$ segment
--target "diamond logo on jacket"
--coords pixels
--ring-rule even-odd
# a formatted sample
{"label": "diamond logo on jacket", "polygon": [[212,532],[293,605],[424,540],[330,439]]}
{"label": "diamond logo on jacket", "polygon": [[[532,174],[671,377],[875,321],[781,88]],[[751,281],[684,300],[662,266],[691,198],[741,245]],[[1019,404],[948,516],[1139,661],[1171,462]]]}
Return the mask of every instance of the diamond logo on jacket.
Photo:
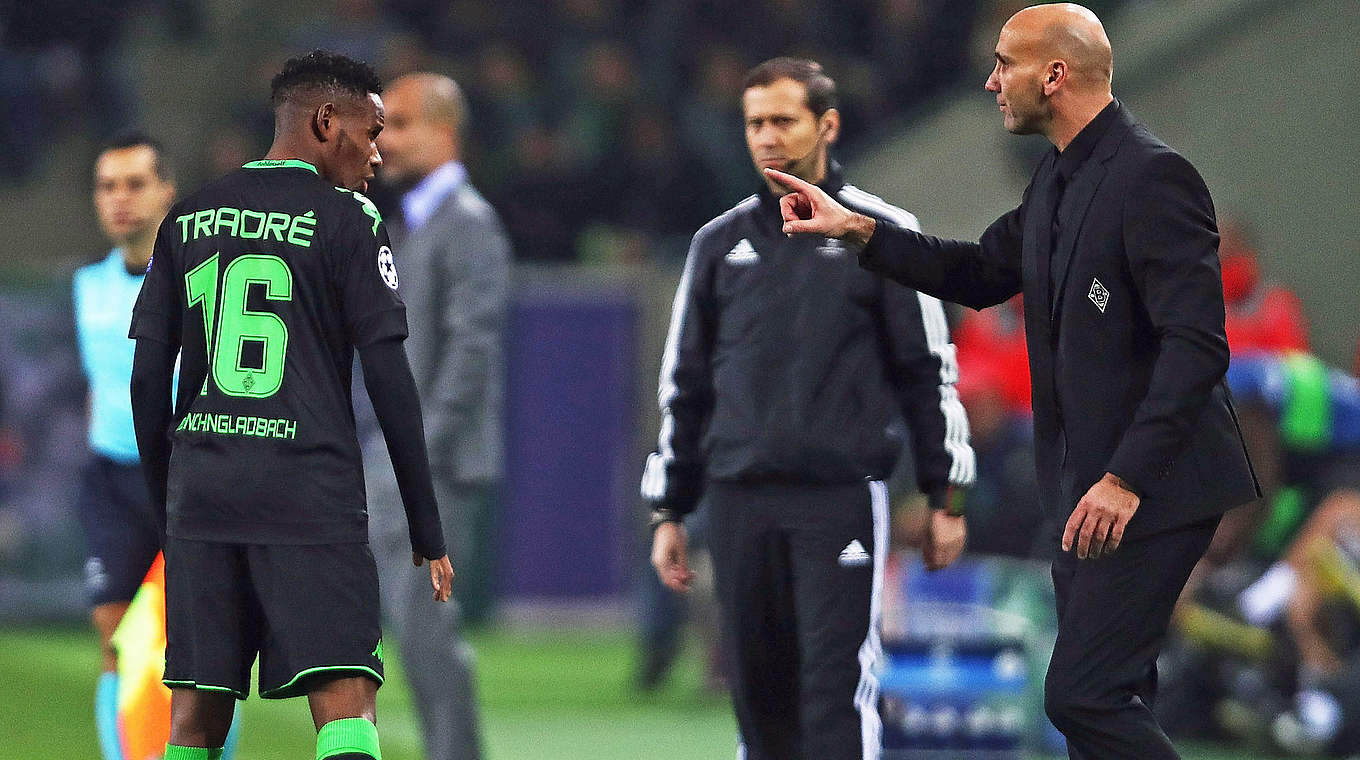
{"label": "diamond logo on jacket", "polygon": [[858,539],[854,539],[841,551],[838,561],[841,566],[846,567],[855,567],[867,565],[872,559],[861,543]]}
{"label": "diamond logo on jacket", "polygon": [[750,265],[760,262],[760,256],[748,239],[742,238],[726,256],[726,261],[731,264],[738,265]]}
{"label": "diamond logo on jacket", "polygon": [[1095,304],[1102,314],[1106,311],[1110,296],[1109,292],[1098,279],[1093,278],[1092,284],[1088,293],[1088,298]]}

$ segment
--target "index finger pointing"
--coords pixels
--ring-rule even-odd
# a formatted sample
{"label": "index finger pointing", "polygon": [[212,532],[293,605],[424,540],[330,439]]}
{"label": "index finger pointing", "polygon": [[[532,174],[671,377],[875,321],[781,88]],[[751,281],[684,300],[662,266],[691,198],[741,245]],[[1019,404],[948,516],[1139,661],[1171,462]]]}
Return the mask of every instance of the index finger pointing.
{"label": "index finger pointing", "polygon": [[768,177],[774,180],[792,191],[807,190],[814,186],[799,178],[781,171],[768,167],[763,170]]}

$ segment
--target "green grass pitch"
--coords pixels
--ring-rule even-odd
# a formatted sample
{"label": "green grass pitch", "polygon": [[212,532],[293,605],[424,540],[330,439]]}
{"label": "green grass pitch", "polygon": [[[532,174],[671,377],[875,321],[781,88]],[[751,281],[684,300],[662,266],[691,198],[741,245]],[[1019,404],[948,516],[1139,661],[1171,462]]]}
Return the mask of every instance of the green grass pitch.
{"label": "green grass pitch", "polygon": [[[728,760],[735,756],[735,727],[726,699],[702,693],[700,660],[693,652],[683,658],[667,687],[643,696],[629,687],[634,653],[628,632],[608,629],[542,630],[522,631],[493,630],[474,635],[488,760]],[[83,630],[67,628],[0,629],[0,757],[29,760],[98,759],[91,714],[92,695],[98,660],[94,635]],[[313,731],[305,700],[265,701],[252,697],[244,706],[239,760],[311,759],[314,755]],[[379,692],[379,726],[384,760],[419,760],[419,727],[401,673],[398,645],[389,650],[388,684]],[[1185,753],[1188,760],[1268,760],[1238,751],[1201,749]]]}

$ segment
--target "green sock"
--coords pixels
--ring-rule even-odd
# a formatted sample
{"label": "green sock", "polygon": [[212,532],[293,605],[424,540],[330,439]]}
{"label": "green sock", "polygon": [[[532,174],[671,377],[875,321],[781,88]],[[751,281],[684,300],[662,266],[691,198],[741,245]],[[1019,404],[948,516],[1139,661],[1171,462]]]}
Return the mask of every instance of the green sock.
{"label": "green sock", "polygon": [[[357,717],[335,720],[327,723],[318,731],[316,760],[341,757],[362,757],[380,760],[379,744],[376,726],[366,719]],[[167,756],[166,760],[172,760]]]}
{"label": "green sock", "polygon": [[187,747],[167,744],[163,760],[220,760],[222,753],[222,748],[209,748]]}

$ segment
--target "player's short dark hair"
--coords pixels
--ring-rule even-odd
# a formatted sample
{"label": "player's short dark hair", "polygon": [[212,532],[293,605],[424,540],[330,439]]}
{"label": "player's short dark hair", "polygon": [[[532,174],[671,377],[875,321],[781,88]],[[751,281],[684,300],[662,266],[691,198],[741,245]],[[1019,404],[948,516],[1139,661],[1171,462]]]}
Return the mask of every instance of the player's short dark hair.
{"label": "player's short dark hair", "polygon": [[168,155],[162,142],[145,131],[134,129],[120,132],[100,144],[96,157],[101,156],[111,151],[144,146],[150,148],[154,155],[153,168],[158,178],[163,181],[174,181],[174,167]]}
{"label": "player's short dark hair", "polygon": [[283,68],[271,81],[271,103],[276,108],[289,101],[318,94],[331,98],[346,96],[365,98],[370,94],[380,94],[384,91],[381,79],[369,65],[340,54],[322,50],[314,50],[308,53],[288,59]]}
{"label": "player's short dark hair", "polygon": [[747,73],[743,87],[743,91],[756,87],[766,87],[781,79],[790,79],[804,85],[809,109],[819,118],[830,109],[837,107],[837,96],[835,83],[824,71],[820,63],[812,60],[787,57],[778,57],[759,64]]}

